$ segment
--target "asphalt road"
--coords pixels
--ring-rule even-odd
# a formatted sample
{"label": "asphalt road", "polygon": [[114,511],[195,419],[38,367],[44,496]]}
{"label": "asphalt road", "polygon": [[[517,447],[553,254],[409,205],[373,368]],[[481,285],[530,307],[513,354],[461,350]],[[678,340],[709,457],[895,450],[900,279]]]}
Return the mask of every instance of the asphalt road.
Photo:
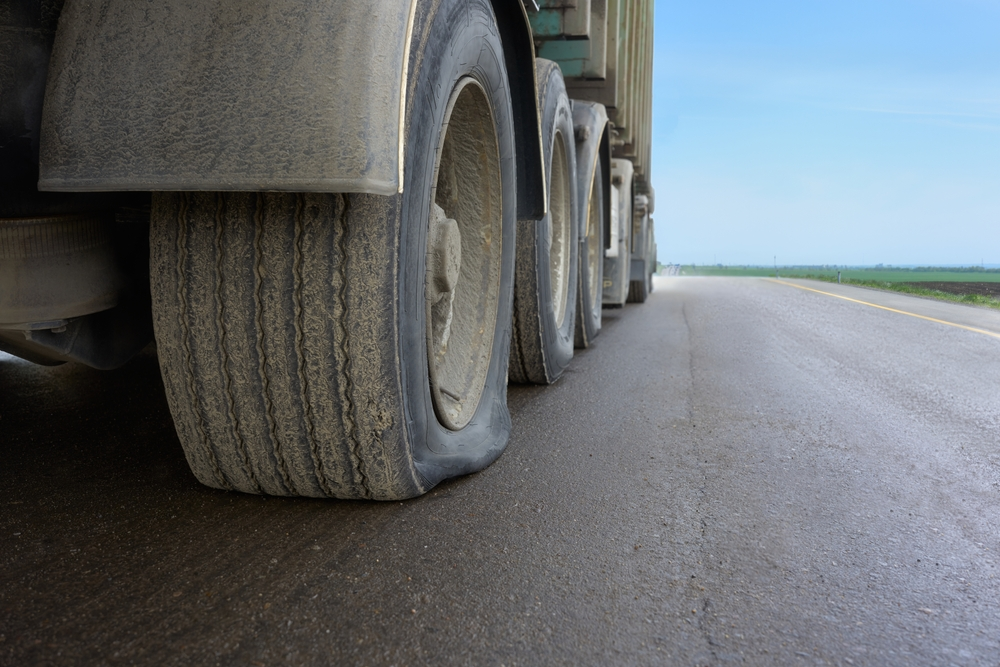
{"label": "asphalt road", "polygon": [[[648,304],[607,312],[599,344],[578,356],[564,378],[552,388],[511,387],[509,396],[515,431],[505,456],[483,473],[448,482],[419,500],[388,504],[263,498],[202,488],[189,474],[171,425],[151,350],[111,374],[70,365],[48,370],[0,357],[0,665],[660,665],[1000,665],[1000,336],[1000,312],[846,287],[791,280],[856,302],[763,279],[662,278]],[[858,301],[941,320],[922,319]]]}

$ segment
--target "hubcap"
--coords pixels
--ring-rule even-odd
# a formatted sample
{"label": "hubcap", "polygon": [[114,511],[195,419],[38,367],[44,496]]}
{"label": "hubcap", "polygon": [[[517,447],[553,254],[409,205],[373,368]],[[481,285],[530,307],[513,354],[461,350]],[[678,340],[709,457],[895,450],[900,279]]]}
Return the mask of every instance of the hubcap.
{"label": "hubcap", "polygon": [[502,201],[499,148],[492,112],[485,91],[477,81],[467,77],[458,82],[450,98],[438,148],[427,235],[425,287],[428,357],[431,394],[437,418],[450,430],[459,430],[469,424],[480,402],[490,366],[499,300],[501,263]]}
{"label": "hubcap", "polygon": [[568,182],[569,172],[562,133],[555,133],[552,159],[551,192],[548,235],[550,282],[555,320],[557,327],[561,327],[565,316],[568,297],[568,279],[571,250],[570,246],[571,204],[570,199],[571,189]]}
{"label": "hubcap", "polygon": [[588,282],[590,303],[587,305],[591,311],[595,310],[601,287],[598,282],[599,266],[601,259],[600,236],[601,228],[601,213],[595,191],[595,187],[601,187],[600,183],[592,182],[588,206],[587,237],[587,250]]}
{"label": "hubcap", "polygon": [[427,270],[427,281],[426,296],[431,312],[431,350],[436,357],[446,354],[453,319],[455,290],[457,285],[461,266],[461,235],[457,221],[447,217],[443,210],[437,203],[433,203],[428,233]]}

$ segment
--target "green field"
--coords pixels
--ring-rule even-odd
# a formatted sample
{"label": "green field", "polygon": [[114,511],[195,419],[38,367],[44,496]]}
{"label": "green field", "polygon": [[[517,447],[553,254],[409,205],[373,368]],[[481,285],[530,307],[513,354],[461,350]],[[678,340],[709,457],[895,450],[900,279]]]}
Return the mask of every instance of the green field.
{"label": "green field", "polygon": [[[912,269],[887,267],[863,268],[840,268],[842,283],[955,302],[1000,309],[1000,299],[996,298],[996,289],[989,287],[972,285],[968,283],[1000,283],[1000,269],[984,269],[977,267],[958,269],[927,267]],[[689,265],[680,267],[679,276],[774,277],[776,273],[775,267],[729,266],[702,266]],[[777,274],[784,278],[809,278],[831,282],[837,281],[837,268],[800,266],[796,267],[777,267]],[[951,288],[941,283],[966,283]],[[928,283],[929,290],[914,283]]]}
{"label": "green field", "polygon": [[[899,283],[926,282],[1000,282],[1000,269],[981,269],[977,268],[958,270],[943,268],[909,269],[893,268],[841,268],[842,280]],[[680,275],[695,276],[775,276],[775,267],[713,266],[699,266],[685,265],[680,268]],[[815,277],[836,278],[838,269],[822,267],[778,267],[778,275],[785,277]]]}

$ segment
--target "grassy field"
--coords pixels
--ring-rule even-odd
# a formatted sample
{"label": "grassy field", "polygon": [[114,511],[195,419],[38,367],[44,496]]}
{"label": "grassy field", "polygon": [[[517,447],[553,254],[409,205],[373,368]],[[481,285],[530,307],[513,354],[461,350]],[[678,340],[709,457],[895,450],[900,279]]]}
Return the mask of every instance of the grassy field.
{"label": "grassy field", "polygon": [[[950,270],[945,268],[898,269],[890,268],[840,268],[843,283],[954,302],[1000,309],[1000,299],[983,294],[963,293],[967,291],[975,292],[974,286],[955,285],[956,290],[942,291],[947,288],[939,283],[1000,283],[1000,270],[994,269],[985,270],[981,269]],[[775,268],[760,267],[715,266],[681,266],[679,276],[775,277]],[[784,278],[808,278],[831,282],[837,282],[837,269],[824,267],[778,267],[777,274]],[[937,283],[941,289],[929,289],[921,287],[918,283]]]}
{"label": "grassy field", "polygon": [[[912,282],[1000,282],[1000,269],[978,270],[918,269],[874,268],[841,268],[842,279],[854,281],[872,281],[893,283]],[[681,266],[680,275],[701,276],[775,276],[774,267],[708,266],[688,266]],[[778,275],[786,277],[836,278],[838,269],[819,267],[778,267]]]}

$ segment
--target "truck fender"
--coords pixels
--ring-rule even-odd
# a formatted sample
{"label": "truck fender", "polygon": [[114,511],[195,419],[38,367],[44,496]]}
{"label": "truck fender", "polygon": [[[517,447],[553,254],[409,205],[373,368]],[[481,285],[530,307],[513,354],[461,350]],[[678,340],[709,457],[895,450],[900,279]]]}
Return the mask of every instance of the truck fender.
{"label": "truck fender", "polygon": [[263,190],[398,193],[402,185],[402,127],[406,66],[416,0],[342,0],[334,3],[279,0],[263,3],[223,0],[202,3],[185,0],[66,0],[51,57],[41,129],[40,188],[48,190]]}
{"label": "truck fender", "polygon": [[521,0],[491,0],[500,30],[504,50],[514,112],[515,136],[517,156],[518,209],[517,218],[522,219],[541,219],[546,215],[547,198],[545,188],[544,156],[542,148],[541,120],[537,101],[535,73],[535,52],[528,14]]}
{"label": "truck fender", "polygon": [[[577,165],[578,173],[587,177],[581,176],[581,182],[591,183],[599,159],[605,179],[601,185],[604,190],[604,249],[610,248],[611,203],[610,182],[611,166],[610,127],[605,106],[598,103],[580,100],[572,100],[574,130],[576,135]],[[578,211],[584,211],[591,193],[584,188],[578,190]],[[580,215],[581,235],[586,235],[586,222]]]}
{"label": "truck fender", "polygon": [[[304,3],[291,0],[257,3],[230,0],[208,3],[168,0],[152,4],[138,0],[66,0],[53,48],[41,128],[40,189],[70,191],[131,190],[268,190],[396,194],[402,187],[406,76],[416,0],[348,0]],[[511,80],[518,137],[519,212],[544,215],[544,182],[534,87],[533,46],[523,6],[515,0],[494,0]]]}

